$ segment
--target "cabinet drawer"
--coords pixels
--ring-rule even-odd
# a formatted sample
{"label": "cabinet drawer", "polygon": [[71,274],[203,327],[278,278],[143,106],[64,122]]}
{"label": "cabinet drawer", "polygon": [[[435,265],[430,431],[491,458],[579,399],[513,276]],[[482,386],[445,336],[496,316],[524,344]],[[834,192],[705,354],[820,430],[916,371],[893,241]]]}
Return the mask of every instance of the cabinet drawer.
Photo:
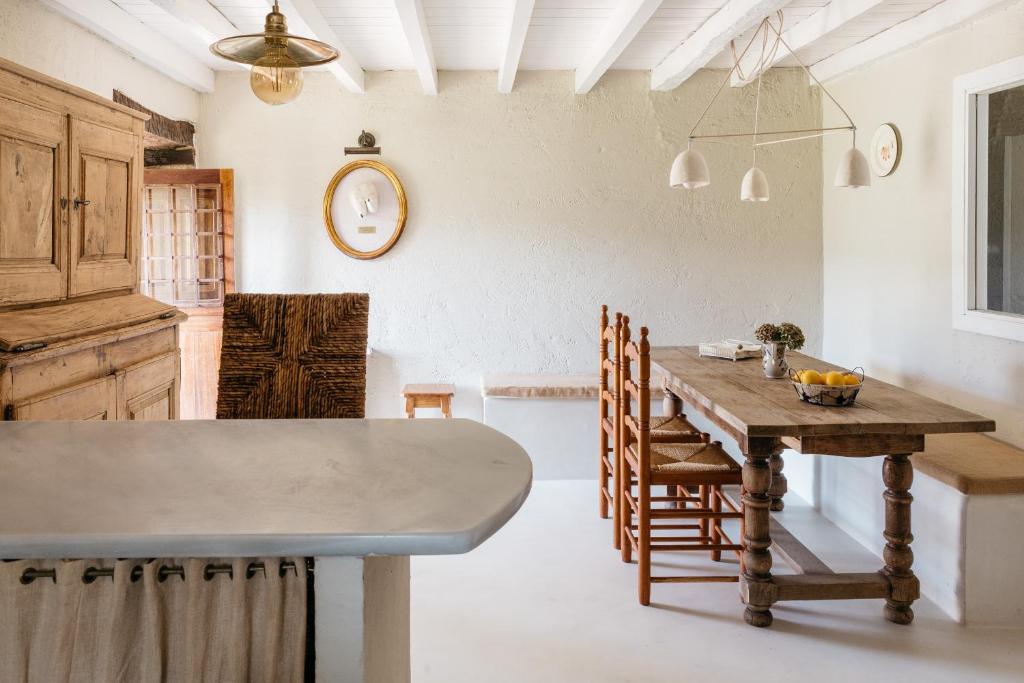
{"label": "cabinet drawer", "polygon": [[14,404],[14,412],[13,416],[15,420],[115,420],[117,415],[117,389],[115,377],[109,376],[73,386],[48,394],[38,396]]}

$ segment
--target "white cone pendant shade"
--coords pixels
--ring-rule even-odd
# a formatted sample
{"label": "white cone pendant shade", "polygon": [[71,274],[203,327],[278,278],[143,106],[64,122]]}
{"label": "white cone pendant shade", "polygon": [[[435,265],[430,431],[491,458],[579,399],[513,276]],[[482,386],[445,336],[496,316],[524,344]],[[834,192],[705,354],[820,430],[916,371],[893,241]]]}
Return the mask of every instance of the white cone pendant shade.
{"label": "white cone pendant shade", "polygon": [[742,181],[741,188],[741,200],[746,201],[769,201],[769,188],[767,179],[764,173],[758,167],[752,167],[745,175]]}
{"label": "white cone pendant shade", "polygon": [[693,189],[708,186],[710,182],[709,169],[703,156],[697,151],[687,149],[678,155],[672,165],[670,175],[670,187],[683,187],[687,189]]}
{"label": "white cone pendant shade", "polygon": [[851,147],[842,157],[836,172],[834,183],[835,187],[847,187],[852,188],[867,187],[871,185],[870,171],[867,159],[856,147]]}

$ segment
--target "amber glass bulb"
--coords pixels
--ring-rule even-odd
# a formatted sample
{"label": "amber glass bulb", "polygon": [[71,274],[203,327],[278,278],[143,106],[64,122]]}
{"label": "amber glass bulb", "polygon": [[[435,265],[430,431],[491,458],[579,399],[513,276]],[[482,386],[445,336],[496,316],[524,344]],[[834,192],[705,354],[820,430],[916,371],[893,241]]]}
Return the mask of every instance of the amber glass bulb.
{"label": "amber glass bulb", "polygon": [[284,54],[269,54],[256,61],[251,70],[250,79],[251,88],[255,95],[264,102],[273,105],[285,104],[297,98],[303,88],[303,77],[302,70],[294,60]]}

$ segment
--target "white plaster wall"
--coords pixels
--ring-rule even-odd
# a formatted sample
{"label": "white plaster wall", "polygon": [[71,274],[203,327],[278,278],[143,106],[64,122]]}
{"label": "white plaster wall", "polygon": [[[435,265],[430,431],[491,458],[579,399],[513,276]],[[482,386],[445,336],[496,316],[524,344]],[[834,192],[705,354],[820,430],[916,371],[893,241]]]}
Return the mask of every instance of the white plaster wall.
{"label": "white plaster wall", "polygon": [[105,40],[57,13],[38,0],[0,0],[0,56],[53,77],[93,92],[109,99],[116,88],[151,109],[171,118],[198,121],[199,94],[142,63]]}
{"label": "white plaster wall", "polygon": [[[952,82],[957,75],[1024,54],[1024,2],[1016,4],[827,84],[838,100],[847,108],[862,132],[859,141],[863,149],[877,125],[890,121],[900,128],[904,147],[900,166],[889,178],[875,178],[871,189],[851,191],[831,187],[834,168],[849,139],[831,137],[823,145],[824,298],[824,354],[830,361],[849,366],[863,365],[869,374],[996,419],[999,438],[1024,447],[1024,343],[953,330],[951,322],[951,138]],[[822,463],[822,511],[840,526],[880,555],[882,545],[883,508],[880,459],[826,459]],[[957,553],[962,522],[932,516],[920,504],[930,489],[921,476],[915,484],[915,554],[924,592],[949,611],[956,587],[947,559],[933,552]],[[824,121],[835,121],[835,113],[825,106]]]}
{"label": "white plaster wall", "polygon": [[[493,72],[442,72],[438,97],[423,96],[414,73],[368,73],[368,92],[361,96],[343,92],[328,75],[310,73],[300,99],[277,109],[253,98],[244,75],[219,73],[215,95],[204,97],[199,127],[200,164],[236,169],[236,258],[240,291],[271,292],[367,291],[372,296],[368,415],[400,415],[400,386],[406,382],[447,381],[456,383],[455,415],[481,418],[480,376],[491,372],[596,372],[598,305],[621,307],[651,329],[653,344],[672,344],[749,334],[763,320],[790,319],[804,326],[813,352],[821,348],[820,146],[815,141],[764,154],[763,165],[772,184],[772,202],[756,205],[738,201],[740,179],[749,164],[748,152],[725,146],[705,147],[714,180],[711,187],[692,193],[667,187],[670,164],[721,78],[720,72],[702,72],[672,93],[651,93],[646,72],[610,72],[587,97],[573,96],[571,72],[523,72],[511,96],[497,93]],[[375,132],[388,162],[402,178],[411,205],[406,233],[390,253],[369,263],[350,259],[332,246],[323,227],[321,208],[324,189],[362,128]],[[805,126],[819,120],[817,95],[800,73],[786,70],[768,80],[766,125]],[[714,118],[719,128],[751,125],[753,89],[727,89]]]}

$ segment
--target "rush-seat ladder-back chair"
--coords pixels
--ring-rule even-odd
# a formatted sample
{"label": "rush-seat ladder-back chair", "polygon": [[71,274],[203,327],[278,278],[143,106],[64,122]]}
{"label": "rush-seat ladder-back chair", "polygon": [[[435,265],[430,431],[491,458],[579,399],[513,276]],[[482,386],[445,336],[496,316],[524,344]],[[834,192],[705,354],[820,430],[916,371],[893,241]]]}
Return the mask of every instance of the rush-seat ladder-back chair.
{"label": "rush-seat ladder-back chair", "polygon": [[[742,486],[742,469],[722,448],[720,442],[678,443],[660,443],[652,440],[650,409],[650,350],[647,327],[642,327],[639,342],[631,342],[628,318],[624,318],[621,331],[622,359],[620,366],[622,440],[621,513],[621,551],[623,561],[630,562],[635,551],[638,565],[638,598],[641,605],[650,605],[651,583],[719,581],[738,581],[738,571],[725,575],[671,576],[651,576],[651,551],[706,551],[713,561],[721,561],[722,551],[732,551],[739,557],[742,545],[733,541],[722,527],[724,519],[742,519],[742,510],[725,493],[723,486]],[[676,495],[654,496],[652,490],[654,486],[675,487]],[[692,507],[692,496],[685,492],[694,488],[699,491],[699,501]],[[697,535],[674,535],[681,530],[697,531]],[[637,403],[637,413],[632,415],[631,402]]]}
{"label": "rush-seat ladder-back chair", "polygon": [[[599,422],[599,513],[602,518],[608,518],[610,508],[613,521],[613,546],[619,550],[621,541],[620,525],[621,499],[615,494],[621,487],[617,474],[622,471],[622,410],[621,402],[624,397],[619,369],[622,364],[622,330],[624,321],[628,324],[629,317],[616,311],[614,324],[609,324],[607,305],[602,305],[600,325]],[[709,437],[689,422],[684,414],[675,409],[675,404],[665,401],[666,406],[672,405],[673,409],[665,415],[651,418],[651,440],[660,443],[694,443],[707,441]],[[670,487],[669,495],[675,494],[685,498],[687,492]],[[685,500],[680,500],[679,505],[685,504]]]}

